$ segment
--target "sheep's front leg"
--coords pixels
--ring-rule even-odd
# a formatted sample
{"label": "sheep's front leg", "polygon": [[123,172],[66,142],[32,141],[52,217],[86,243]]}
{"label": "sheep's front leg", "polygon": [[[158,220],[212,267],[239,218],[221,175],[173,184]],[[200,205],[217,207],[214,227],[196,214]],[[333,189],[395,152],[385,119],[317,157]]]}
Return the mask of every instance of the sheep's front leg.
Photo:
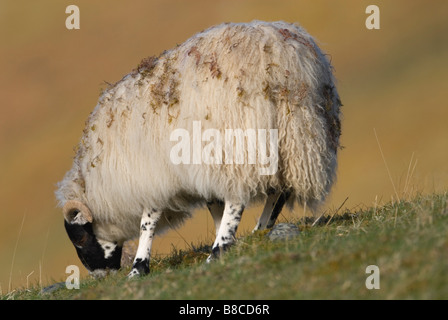
{"label": "sheep's front leg", "polygon": [[163,212],[155,209],[149,210],[150,209],[145,209],[142,216],[140,228],[140,234],[139,243],[136,255],[134,260],[132,269],[130,273],[128,274],[128,278],[131,278],[135,276],[148,274],[150,270],[149,269],[149,264],[151,248],[157,222]]}
{"label": "sheep's front leg", "polygon": [[216,239],[212,247],[212,254],[208,257],[207,262],[209,262],[214,258],[219,257],[221,253],[230,247],[234,243],[235,239],[235,235],[241,219],[242,214],[244,210],[244,205],[240,204],[233,204],[227,201],[226,200],[222,219],[217,234]]}

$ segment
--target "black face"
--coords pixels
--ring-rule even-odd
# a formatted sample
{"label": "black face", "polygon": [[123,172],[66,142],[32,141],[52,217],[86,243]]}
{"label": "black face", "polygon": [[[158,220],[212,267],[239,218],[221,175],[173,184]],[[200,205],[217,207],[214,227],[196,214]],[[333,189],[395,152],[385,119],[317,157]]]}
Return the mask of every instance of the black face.
{"label": "black face", "polygon": [[82,225],[78,224],[71,224],[66,221],[64,221],[66,231],[70,239],[73,243],[76,249],[78,256],[83,264],[90,272],[94,272],[97,270],[107,271],[108,270],[117,270],[120,268],[120,264],[122,252],[122,247],[114,243],[110,242],[98,241],[93,231],[92,223],[86,223]]}

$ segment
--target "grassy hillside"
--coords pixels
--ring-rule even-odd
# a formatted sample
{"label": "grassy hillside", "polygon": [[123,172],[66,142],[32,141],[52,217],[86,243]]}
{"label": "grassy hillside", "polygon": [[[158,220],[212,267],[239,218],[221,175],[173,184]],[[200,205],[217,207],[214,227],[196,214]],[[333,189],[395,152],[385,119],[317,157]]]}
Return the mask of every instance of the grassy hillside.
{"label": "grassy hillside", "polygon": [[[100,280],[82,279],[80,289],[69,290],[64,287],[42,295],[39,287],[13,292],[1,298],[6,299],[448,299],[448,278],[445,273],[448,268],[448,193],[428,196],[421,196],[411,201],[401,201],[378,207],[364,208],[338,213],[334,212],[322,217],[315,223],[309,219],[297,221],[301,233],[294,239],[282,241],[271,241],[266,236],[266,231],[241,237],[233,248],[220,260],[208,265],[204,263],[209,249],[205,246],[177,251],[164,258],[154,258],[151,263],[152,272],[148,276],[129,281],[125,279],[128,269]],[[370,265],[378,266],[380,273],[380,288],[368,290],[365,285],[368,275],[365,269]]]}
{"label": "grassy hillside", "polygon": [[[446,191],[448,178],[448,134],[446,101],[448,65],[448,0],[412,0],[376,1],[381,11],[381,30],[365,29],[365,8],[373,2],[365,0],[168,0],[109,0],[106,5],[101,1],[79,0],[75,2],[49,0],[31,1],[1,0],[0,5],[0,217],[0,295],[37,282],[45,286],[65,276],[66,266],[80,263],[63,227],[61,211],[57,208],[54,195],[55,185],[70,167],[74,156],[73,148],[78,142],[86,119],[96,104],[99,93],[108,83],[114,83],[131,70],[145,57],[158,54],[181,43],[200,30],[226,21],[281,20],[301,23],[317,40],[331,58],[343,104],[342,144],[346,147],[340,152],[337,183],[323,209],[336,208],[348,197],[342,210],[362,205],[385,204],[395,193],[374,135],[375,128],[395,188],[407,198],[416,191],[427,194]],[[188,250],[188,243],[213,243],[213,220],[203,210],[178,230],[170,232],[155,241],[153,250],[160,254],[170,254],[173,245],[180,250]],[[66,7],[71,4],[80,6],[81,30],[65,29]],[[261,208],[246,210],[239,231],[241,236],[253,227]],[[302,210],[298,209],[289,215],[285,211],[283,221],[302,215]]]}

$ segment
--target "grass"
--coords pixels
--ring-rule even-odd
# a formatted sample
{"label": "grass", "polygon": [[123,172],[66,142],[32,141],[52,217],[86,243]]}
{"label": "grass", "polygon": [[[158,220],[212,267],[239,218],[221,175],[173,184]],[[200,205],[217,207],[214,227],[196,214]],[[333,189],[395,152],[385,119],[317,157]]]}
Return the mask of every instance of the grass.
{"label": "grass", "polygon": [[[312,219],[303,219],[296,222],[302,232],[297,238],[285,241],[271,241],[261,232],[244,236],[219,260],[208,265],[204,263],[210,248],[204,245],[187,250],[174,250],[170,256],[163,258],[153,257],[149,276],[126,281],[125,276],[129,270],[124,270],[100,280],[87,278],[81,280],[80,290],[70,290],[62,287],[50,293],[42,294],[39,287],[17,290],[0,298],[5,299],[448,299],[448,278],[445,273],[448,268],[448,193],[443,194],[421,195],[410,201],[399,201],[379,207],[357,209],[323,217],[314,225]],[[368,290],[365,285],[368,275],[365,268],[370,265],[378,266],[380,273],[380,289]]]}

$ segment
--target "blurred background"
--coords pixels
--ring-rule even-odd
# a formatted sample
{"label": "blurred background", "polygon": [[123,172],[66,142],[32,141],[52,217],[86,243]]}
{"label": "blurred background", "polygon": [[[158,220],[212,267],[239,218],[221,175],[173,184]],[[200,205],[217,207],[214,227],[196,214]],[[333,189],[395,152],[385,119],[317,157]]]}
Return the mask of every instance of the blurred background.
{"label": "blurred background", "polygon": [[[65,267],[72,264],[81,266],[74,249],[65,234],[62,215],[56,204],[54,193],[57,183],[71,166],[75,146],[79,141],[85,120],[96,104],[100,91],[135,68],[142,58],[160,53],[181,43],[194,34],[210,26],[224,22],[246,22],[254,19],[271,21],[280,20],[299,23],[318,40],[322,49],[330,54],[344,108],[342,143],[345,148],[340,152],[338,180],[330,198],[323,209],[333,212],[344,203],[342,210],[383,204],[395,197],[407,198],[415,194],[447,191],[448,182],[448,62],[448,2],[444,0],[384,1],[375,0],[251,1],[241,0],[211,1],[136,0],[126,1],[34,1],[0,0],[0,293],[4,294],[19,287],[50,284],[56,281],[66,281]],[[152,248],[156,254],[167,254],[174,248],[186,248],[192,243],[213,243],[214,224],[205,210],[201,210],[185,226],[158,239]],[[366,7],[374,3],[380,7],[380,30],[369,30],[365,27]],[[73,3],[80,8],[80,30],[67,30],[65,8]],[[239,233],[253,229],[261,208],[251,208],[244,216]],[[303,213],[298,209],[293,213],[284,212],[281,219],[286,220]]]}

